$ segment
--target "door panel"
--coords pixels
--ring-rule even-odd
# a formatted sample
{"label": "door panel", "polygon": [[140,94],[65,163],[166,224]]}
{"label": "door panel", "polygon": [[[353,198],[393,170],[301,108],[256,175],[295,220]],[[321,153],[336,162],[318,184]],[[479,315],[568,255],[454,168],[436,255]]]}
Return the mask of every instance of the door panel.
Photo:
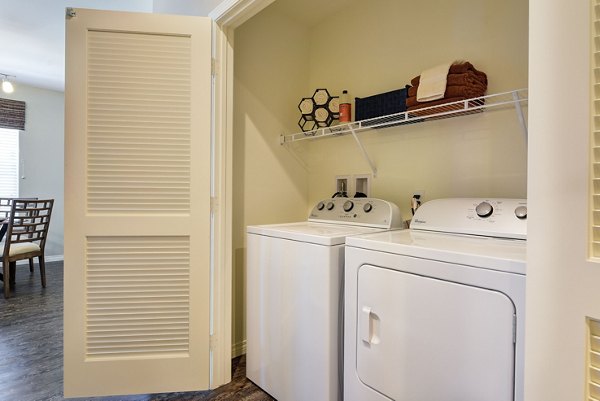
{"label": "door panel", "polygon": [[65,392],[66,397],[118,394],[148,393],[207,389],[209,385],[210,165],[211,21],[207,18],[109,12],[75,9],[76,15],[66,22],[65,159],[65,314],[64,322]]}

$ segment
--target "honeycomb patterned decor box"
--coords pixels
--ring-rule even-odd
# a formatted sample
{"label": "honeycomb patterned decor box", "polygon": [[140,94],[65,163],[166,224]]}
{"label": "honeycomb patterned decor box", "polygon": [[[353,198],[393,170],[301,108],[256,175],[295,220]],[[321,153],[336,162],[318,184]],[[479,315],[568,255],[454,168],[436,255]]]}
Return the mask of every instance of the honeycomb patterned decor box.
{"label": "honeycomb patterned decor box", "polygon": [[309,98],[303,98],[298,105],[301,115],[298,124],[304,133],[319,128],[331,126],[334,120],[339,119],[339,96],[332,96],[327,89],[320,88],[315,90],[314,94]]}

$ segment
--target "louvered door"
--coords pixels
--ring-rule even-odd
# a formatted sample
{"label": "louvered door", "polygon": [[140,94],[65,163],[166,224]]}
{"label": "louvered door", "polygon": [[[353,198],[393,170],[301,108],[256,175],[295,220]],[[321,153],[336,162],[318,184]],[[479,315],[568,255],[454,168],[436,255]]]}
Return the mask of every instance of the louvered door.
{"label": "louvered door", "polygon": [[65,396],[79,396],[164,392],[207,389],[209,384],[210,153],[211,41],[210,37],[211,21],[206,18],[106,12],[76,9],[75,16],[67,20],[65,175],[65,335]]}
{"label": "louvered door", "polygon": [[595,401],[600,400],[600,322],[592,319],[588,319],[588,333],[589,337],[588,341],[587,358],[587,387],[588,401]]}

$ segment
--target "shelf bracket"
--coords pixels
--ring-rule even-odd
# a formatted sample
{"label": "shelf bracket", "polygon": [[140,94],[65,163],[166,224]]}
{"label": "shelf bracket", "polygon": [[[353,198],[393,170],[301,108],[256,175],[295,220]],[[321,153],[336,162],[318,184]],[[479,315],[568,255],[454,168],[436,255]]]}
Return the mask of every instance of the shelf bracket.
{"label": "shelf bracket", "polygon": [[373,178],[377,177],[377,169],[368,154],[366,150],[355,131],[354,127],[350,124],[349,129],[359,148],[364,158],[368,163],[372,172]]}
{"label": "shelf bracket", "polygon": [[521,126],[525,141],[526,145],[528,142],[528,130],[526,122],[524,116],[521,103],[521,99],[519,97],[518,91],[514,91],[512,94],[513,99],[515,104],[515,110],[517,114],[518,119]]}

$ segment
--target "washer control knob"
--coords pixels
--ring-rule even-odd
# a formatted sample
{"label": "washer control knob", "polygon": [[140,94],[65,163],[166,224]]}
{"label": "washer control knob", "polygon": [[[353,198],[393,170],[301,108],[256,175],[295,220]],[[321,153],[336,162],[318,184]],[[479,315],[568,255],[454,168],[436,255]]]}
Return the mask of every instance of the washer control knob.
{"label": "washer control knob", "polygon": [[334,209],[334,205],[335,206],[333,202],[328,202],[326,207],[328,211],[329,210],[330,211]]}
{"label": "washer control knob", "polygon": [[323,203],[322,201],[317,204],[317,209],[320,211],[324,209],[325,207],[324,201]]}
{"label": "washer control knob", "polygon": [[476,212],[478,216],[482,218],[486,218],[493,214],[493,208],[491,204],[487,202],[481,202],[476,208]]}
{"label": "washer control knob", "polygon": [[518,206],[515,210],[515,216],[519,219],[526,219],[527,217],[527,207],[525,206]]}
{"label": "washer control knob", "polygon": [[349,200],[344,203],[343,208],[345,212],[348,212],[352,210],[354,206],[354,203],[351,201]]}
{"label": "washer control knob", "polygon": [[363,207],[363,209],[365,213],[369,213],[372,209],[373,208],[372,204],[368,203],[366,203]]}

